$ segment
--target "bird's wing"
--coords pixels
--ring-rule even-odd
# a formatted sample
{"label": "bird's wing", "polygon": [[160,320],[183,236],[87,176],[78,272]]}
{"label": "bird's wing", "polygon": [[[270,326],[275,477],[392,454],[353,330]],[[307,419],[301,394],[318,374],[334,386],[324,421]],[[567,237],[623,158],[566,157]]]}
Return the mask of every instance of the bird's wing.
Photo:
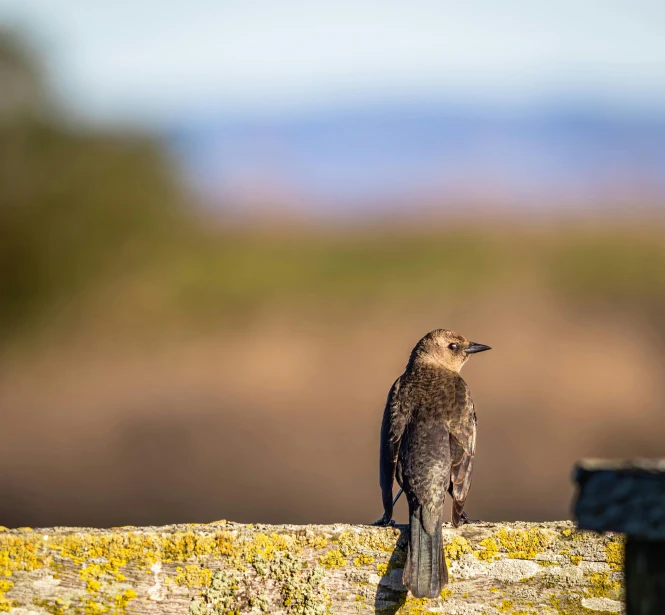
{"label": "bird's wing", "polygon": [[401,376],[393,384],[388,395],[383,417],[381,429],[380,468],[380,482],[385,506],[386,498],[392,499],[392,487],[395,475],[397,460],[400,444],[408,419],[400,401],[398,395],[401,383]]}
{"label": "bird's wing", "polygon": [[476,443],[476,433],[477,421],[474,406],[467,386],[461,378],[456,387],[455,401],[456,405],[455,420],[451,423],[450,436],[450,445],[452,466],[451,471],[451,493],[454,500],[453,523],[458,522],[471,485],[471,479]]}

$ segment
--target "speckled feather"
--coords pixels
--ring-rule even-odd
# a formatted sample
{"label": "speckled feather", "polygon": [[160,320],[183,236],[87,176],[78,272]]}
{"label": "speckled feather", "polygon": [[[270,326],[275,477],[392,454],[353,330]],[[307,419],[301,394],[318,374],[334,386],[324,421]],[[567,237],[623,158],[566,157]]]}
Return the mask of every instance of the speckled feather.
{"label": "speckled feather", "polygon": [[456,526],[470,487],[476,436],[476,415],[468,387],[460,375],[451,371],[428,365],[417,365],[406,371],[395,383],[391,389],[385,409],[382,434],[381,488],[389,491],[392,499],[392,483],[395,477],[407,496],[421,504],[428,504],[442,507],[446,493],[450,488],[459,514],[452,520]]}
{"label": "speckled feather", "polygon": [[431,597],[438,594],[448,579],[444,560],[440,557],[443,508],[446,492],[452,493],[453,501],[452,523],[456,527],[461,523],[464,504],[470,488],[475,450],[477,420],[469,389],[458,372],[469,356],[464,352],[472,344],[460,335],[444,330],[436,330],[422,338],[413,350],[406,370],[391,387],[384,412],[381,433],[380,478],[386,522],[392,517],[392,490],[394,478],[404,490],[409,506],[411,527],[409,553],[403,581],[414,595]]}

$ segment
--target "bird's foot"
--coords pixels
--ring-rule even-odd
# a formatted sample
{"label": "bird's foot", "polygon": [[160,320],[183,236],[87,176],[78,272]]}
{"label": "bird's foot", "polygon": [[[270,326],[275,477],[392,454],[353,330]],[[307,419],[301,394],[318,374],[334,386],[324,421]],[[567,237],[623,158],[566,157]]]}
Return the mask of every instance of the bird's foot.
{"label": "bird's foot", "polygon": [[469,519],[466,513],[467,512],[462,512],[461,516],[460,517],[460,525],[465,524],[472,524],[479,523],[483,522],[481,520],[473,519]]}
{"label": "bird's foot", "polygon": [[371,525],[375,526],[388,527],[386,526],[394,527],[395,525],[395,520],[393,519],[386,519],[385,515]]}

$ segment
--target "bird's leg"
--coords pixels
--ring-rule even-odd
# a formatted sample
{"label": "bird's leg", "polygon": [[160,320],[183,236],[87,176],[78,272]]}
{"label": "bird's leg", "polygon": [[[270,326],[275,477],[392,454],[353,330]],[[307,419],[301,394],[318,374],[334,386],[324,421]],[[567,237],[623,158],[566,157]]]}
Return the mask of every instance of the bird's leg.
{"label": "bird's leg", "polygon": [[395,525],[395,521],[394,519],[386,520],[386,515],[384,514],[381,518],[372,524],[374,526],[380,526],[384,527],[389,526],[394,527]]}
{"label": "bird's leg", "polygon": [[[392,499],[392,493],[387,497],[387,493],[383,493],[384,501],[384,505],[385,511],[383,516],[377,521],[371,525],[378,526],[389,526],[394,527],[396,522],[392,518],[392,511],[394,506],[402,494],[404,489],[400,489],[394,499]],[[389,507],[385,505],[389,503]]]}
{"label": "bird's leg", "polygon": [[472,524],[479,523],[483,522],[481,520],[469,519],[465,511],[464,513],[464,510],[461,514],[460,519],[461,523],[459,524]]}

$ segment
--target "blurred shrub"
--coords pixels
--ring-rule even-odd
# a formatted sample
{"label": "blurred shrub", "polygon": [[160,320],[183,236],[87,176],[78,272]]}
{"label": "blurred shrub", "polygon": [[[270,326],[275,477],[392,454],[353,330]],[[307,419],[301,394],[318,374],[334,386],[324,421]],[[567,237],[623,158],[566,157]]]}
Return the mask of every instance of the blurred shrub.
{"label": "blurred shrub", "polygon": [[77,293],[115,269],[130,266],[173,233],[181,218],[178,206],[180,195],[171,170],[160,147],[149,138],[133,135],[70,130],[50,109],[48,101],[41,97],[42,88],[28,54],[9,37],[1,37],[5,42],[0,47],[0,72],[14,94],[0,96],[0,327],[27,321],[50,305]]}

